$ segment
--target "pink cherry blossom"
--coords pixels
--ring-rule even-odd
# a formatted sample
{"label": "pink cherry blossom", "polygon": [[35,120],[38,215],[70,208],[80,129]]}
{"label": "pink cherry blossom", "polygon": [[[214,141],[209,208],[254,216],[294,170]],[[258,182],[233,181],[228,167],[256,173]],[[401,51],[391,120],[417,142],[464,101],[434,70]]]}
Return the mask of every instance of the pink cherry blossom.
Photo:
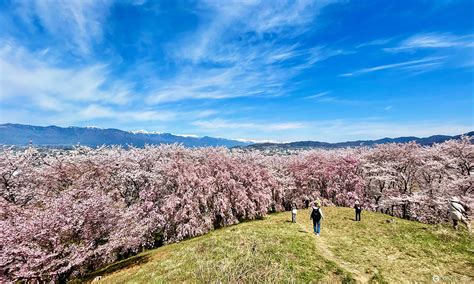
{"label": "pink cherry blossom", "polygon": [[0,282],[27,280],[33,282],[66,280],[137,253],[142,250],[200,235],[213,229],[263,217],[268,213],[289,210],[293,206],[304,207],[319,198],[325,205],[352,206],[357,199],[366,210],[375,210],[401,217],[428,223],[447,222],[447,200],[452,196],[458,196],[471,209],[474,205],[474,146],[468,137],[424,148],[414,143],[380,145],[373,148],[298,151],[274,153],[236,151],[223,148],[200,148],[190,149],[175,145],[149,146],[138,148],[102,147],[95,149],[80,146],[70,151],[34,149],[16,150],[5,147],[0,153]]}

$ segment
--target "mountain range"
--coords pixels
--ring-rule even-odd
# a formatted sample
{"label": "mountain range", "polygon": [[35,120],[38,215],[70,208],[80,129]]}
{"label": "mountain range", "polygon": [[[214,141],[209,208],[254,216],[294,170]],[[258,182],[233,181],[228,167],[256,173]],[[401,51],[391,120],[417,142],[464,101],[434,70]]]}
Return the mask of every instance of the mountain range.
{"label": "mountain range", "polygon": [[[37,146],[60,147],[69,147],[80,144],[86,146],[95,147],[103,145],[132,145],[138,147],[142,147],[147,144],[167,144],[178,143],[188,147],[222,146],[231,148],[236,147],[261,150],[272,149],[337,148],[364,146],[373,146],[378,144],[393,143],[403,143],[414,141],[421,145],[430,145],[452,139],[459,139],[461,135],[452,136],[440,135],[436,135],[424,138],[411,137],[386,138],[375,140],[362,140],[333,143],[313,141],[302,141],[286,143],[253,143],[234,140],[204,136],[205,137],[183,136],[167,133],[163,133],[140,131],[125,131],[117,129],[106,129],[94,127],[77,127],[39,126],[7,123],[5,124],[0,124],[0,145],[27,146],[30,142]],[[474,130],[463,135],[474,136]]]}
{"label": "mountain range", "polygon": [[263,150],[270,149],[295,149],[318,148],[324,148],[329,149],[351,147],[366,146],[371,147],[379,144],[394,143],[407,143],[413,141],[424,146],[430,146],[436,143],[441,143],[453,139],[460,139],[463,135],[471,137],[474,137],[474,130],[465,134],[452,136],[442,135],[438,135],[422,138],[412,136],[393,138],[384,138],[376,140],[362,140],[352,141],[333,143],[313,141],[302,141],[286,143],[259,143],[246,146],[247,148]]}
{"label": "mountain range", "polygon": [[28,145],[31,140],[32,145],[40,146],[59,147],[70,147],[79,144],[85,146],[95,147],[103,145],[132,145],[138,147],[142,147],[147,144],[169,144],[178,143],[188,147],[221,146],[227,147],[246,146],[251,143],[241,142],[241,141],[210,137],[206,136],[202,137],[183,136],[175,135],[168,133],[161,133],[141,131],[125,131],[117,129],[105,129],[94,127],[71,127],[45,126],[47,127],[6,123],[8,124],[0,124],[0,145],[7,145],[24,146]]}

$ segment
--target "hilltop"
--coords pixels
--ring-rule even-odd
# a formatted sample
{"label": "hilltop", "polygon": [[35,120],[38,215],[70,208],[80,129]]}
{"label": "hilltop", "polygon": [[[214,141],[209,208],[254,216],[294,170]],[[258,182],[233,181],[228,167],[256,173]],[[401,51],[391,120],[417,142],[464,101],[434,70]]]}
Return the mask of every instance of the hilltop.
{"label": "hilltop", "polygon": [[444,225],[429,225],[391,217],[380,213],[364,212],[360,223],[353,221],[353,210],[348,208],[329,207],[324,209],[326,219],[323,224],[321,237],[317,238],[312,234],[308,210],[299,210],[298,215],[298,224],[292,224],[289,212],[272,214],[261,220],[251,221],[213,231],[205,235],[161,247],[115,263],[103,269],[90,274],[80,281],[90,281],[101,274],[101,283],[122,283],[179,282],[189,280],[195,280],[199,282],[276,282],[289,281],[304,282],[315,281],[360,282],[375,281],[380,283],[407,281],[429,282],[439,280],[454,282],[474,282],[474,245],[472,239],[465,230],[457,232]]}

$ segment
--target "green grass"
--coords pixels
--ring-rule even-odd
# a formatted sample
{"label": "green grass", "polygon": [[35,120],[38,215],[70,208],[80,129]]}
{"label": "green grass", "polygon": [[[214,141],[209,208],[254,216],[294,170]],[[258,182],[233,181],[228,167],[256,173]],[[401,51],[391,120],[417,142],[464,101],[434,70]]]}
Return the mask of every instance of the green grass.
{"label": "green grass", "polygon": [[[332,207],[324,210],[327,217],[323,224],[322,237],[330,250],[340,262],[346,262],[358,270],[361,275],[379,282],[395,282],[406,281],[427,282],[432,280],[434,275],[449,282],[474,282],[474,247],[473,238],[464,230],[457,232],[450,227],[439,225],[428,225],[416,222],[395,218],[382,214],[367,212],[363,212],[361,223],[353,221],[354,213],[353,209]],[[311,228],[308,218],[301,220],[306,227]],[[394,219],[393,223],[387,223],[387,219]]]}
{"label": "green grass", "polygon": [[407,281],[430,282],[435,274],[442,280],[453,282],[474,282],[474,250],[473,239],[465,231],[455,232],[450,228],[443,226],[434,226],[398,219],[391,223],[386,222],[391,216],[363,211],[362,222],[352,221],[353,209],[332,207],[323,209],[326,217],[323,222],[321,238],[316,238],[311,232],[311,224],[308,211],[302,209],[298,213],[298,224],[289,223],[292,215],[288,212],[269,215],[263,220],[257,220],[213,231],[205,235],[145,252],[134,257],[118,262],[87,276],[83,281],[89,281],[99,275],[105,275],[100,282],[109,283],[152,283],[189,281],[196,282],[331,282],[373,281],[378,283]]}

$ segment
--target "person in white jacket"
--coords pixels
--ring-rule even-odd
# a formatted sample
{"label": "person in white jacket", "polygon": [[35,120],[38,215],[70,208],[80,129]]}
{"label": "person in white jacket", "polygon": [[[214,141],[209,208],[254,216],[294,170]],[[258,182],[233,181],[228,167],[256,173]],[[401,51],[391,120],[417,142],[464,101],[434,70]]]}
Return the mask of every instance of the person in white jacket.
{"label": "person in white jacket", "polygon": [[458,228],[458,223],[461,222],[465,224],[466,225],[469,232],[472,232],[470,222],[468,218],[466,210],[464,206],[457,197],[452,197],[449,202],[449,210],[450,214],[449,215],[451,220],[453,220],[453,225],[455,230],[459,229]]}
{"label": "person in white jacket", "polygon": [[297,212],[297,208],[296,204],[293,204],[292,209],[292,223],[296,223]]}

